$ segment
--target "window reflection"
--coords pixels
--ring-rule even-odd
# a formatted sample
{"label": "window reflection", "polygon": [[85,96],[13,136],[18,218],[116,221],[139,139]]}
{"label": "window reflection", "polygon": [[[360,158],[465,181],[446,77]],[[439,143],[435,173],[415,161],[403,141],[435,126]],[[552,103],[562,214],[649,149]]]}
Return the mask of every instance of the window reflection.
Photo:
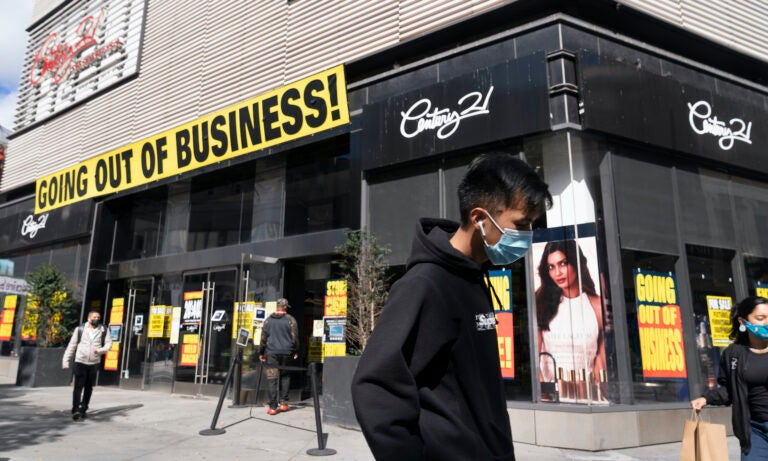
{"label": "window reflection", "polygon": [[345,227],[349,226],[350,174],[350,158],[348,152],[338,156],[338,150],[331,146],[317,151],[302,151],[292,152],[289,157],[286,178],[285,235],[295,235]]}
{"label": "window reflection", "polygon": [[250,238],[253,202],[253,166],[242,168],[229,168],[193,178],[191,188],[191,204],[188,230],[188,251],[200,250],[245,242]]}

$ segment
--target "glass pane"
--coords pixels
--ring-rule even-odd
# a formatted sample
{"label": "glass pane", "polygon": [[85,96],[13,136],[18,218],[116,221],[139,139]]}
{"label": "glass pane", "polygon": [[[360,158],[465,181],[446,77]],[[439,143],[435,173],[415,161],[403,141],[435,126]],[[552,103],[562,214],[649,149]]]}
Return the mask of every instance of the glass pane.
{"label": "glass pane", "polygon": [[[695,320],[698,352],[702,375],[702,382],[710,389],[715,387],[718,370],[719,356],[722,349],[728,345],[727,335],[723,328],[718,328],[718,322],[723,314],[717,311],[729,311],[734,301],[735,294],[731,262],[735,255],[735,251],[694,245],[686,245],[689,272]],[[724,318],[729,319],[727,313]]]}
{"label": "glass pane", "polygon": [[[533,373],[530,361],[531,347],[532,342],[530,336],[527,293],[526,292],[526,277],[525,260],[521,259],[509,266],[511,273],[511,283],[508,289],[512,297],[513,351],[514,378],[503,380],[506,400],[531,401],[532,397],[532,373]],[[497,331],[500,338],[500,356],[503,367],[505,364],[505,358],[508,351],[503,333]],[[501,297],[503,293],[496,293]]]}
{"label": "glass pane", "polygon": [[253,167],[244,168],[228,169],[206,174],[192,179],[190,198],[191,203],[187,249],[193,251],[240,243],[250,240],[253,204]]}
{"label": "glass pane", "polygon": [[582,231],[585,236],[575,239],[567,232],[573,228],[558,228],[536,232],[531,253],[534,280],[536,321],[540,352],[538,356],[538,378],[541,388],[542,401],[596,404],[607,404],[609,400],[606,361],[606,331],[607,317],[604,311],[605,299],[598,260],[596,238]]}
{"label": "glass pane", "polygon": [[283,199],[285,183],[285,167],[281,160],[262,159],[256,162],[253,204],[253,220],[251,230],[251,241],[259,241],[277,239],[283,235],[282,222]]}
{"label": "glass pane", "polygon": [[[647,320],[645,313],[659,305],[676,304],[679,292],[675,285],[667,284],[668,280],[676,280],[674,271],[676,256],[628,250],[622,250],[622,271],[624,278],[625,301],[627,313],[628,337],[635,403],[679,401],[686,401],[690,399],[686,377],[670,376],[679,374],[679,370],[673,370],[668,361],[654,361],[659,357],[650,349],[655,329],[646,325],[656,323]],[[654,280],[663,280],[665,289],[654,289]],[[682,328],[671,328],[673,335],[677,334],[674,330],[679,330],[679,341],[682,352]],[[640,294],[637,289],[638,272],[643,273]],[[684,355],[679,354],[676,361],[685,361]],[[674,294],[667,293],[674,287]],[[643,307],[641,312],[640,306],[651,306],[651,308]],[[644,282],[650,276],[650,281]]]}
{"label": "glass pane", "polygon": [[166,197],[166,188],[157,188],[152,190],[132,195],[123,199],[112,201],[108,206],[116,218],[116,227],[114,261],[152,257],[157,256],[159,245],[160,229],[162,221],[163,207]]}
{"label": "glass pane", "polygon": [[369,178],[370,190],[369,188],[370,227],[382,244],[390,246],[391,252],[387,257],[389,265],[404,264],[410,253],[411,244],[419,218],[426,217],[439,217],[439,181],[436,164],[414,166]]}
{"label": "glass pane", "polygon": [[188,227],[190,216],[190,180],[184,180],[175,182],[168,185],[168,196],[165,205],[165,222],[163,228],[163,241],[161,250],[162,254],[171,254],[180,253],[186,251],[188,239]]}
{"label": "glass pane", "polygon": [[744,259],[745,263],[745,267],[748,285],[748,291],[750,295],[768,298],[768,258],[763,258],[751,256],[745,256]]}
{"label": "glass pane", "polygon": [[297,155],[290,157],[286,177],[285,194],[286,198],[285,213],[285,235],[289,236],[345,227],[349,226],[350,172],[349,154],[336,155],[319,153],[321,154],[308,157]]}
{"label": "glass pane", "polygon": [[208,378],[209,383],[223,384],[229,368],[232,350],[232,324],[234,304],[236,297],[236,271],[211,272],[209,281],[215,283],[210,315],[218,311],[224,311],[226,322],[218,324],[210,324],[211,329],[207,334],[210,339],[210,349],[206,352],[210,360]]}

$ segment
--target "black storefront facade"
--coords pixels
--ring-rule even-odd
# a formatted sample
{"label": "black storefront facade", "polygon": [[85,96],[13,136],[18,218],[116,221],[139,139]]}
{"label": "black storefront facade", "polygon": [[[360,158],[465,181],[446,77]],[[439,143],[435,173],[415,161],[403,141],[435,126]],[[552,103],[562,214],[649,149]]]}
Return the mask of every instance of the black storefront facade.
{"label": "black storefront facade", "polygon": [[[403,272],[417,218],[427,216],[459,219],[455,189],[469,162],[480,153],[507,152],[522,156],[551,185],[554,207],[535,224],[534,248],[526,258],[495,274],[508,295],[500,310],[500,353],[514,437],[521,442],[595,450],[677,441],[689,408],[688,401],[714,382],[722,336],[718,307],[762,290],[768,280],[768,192],[766,151],[768,98],[763,81],[681,57],[674,39],[690,44],[690,35],[671,33],[650,44],[632,39],[665,27],[646,18],[620,35],[599,21],[543,11],[534,14],[511,7],[509,13],[520,13],[518,22],[488,15],[428,34],[423,38],[345,64],[350,123],[339,127],[125,191],[88,203],[88,226],[66,234],[88,246],[87,281],[83,291],[83,309],[100,306],[106,314],[118,298],[124,310],[125,346],[118,370],[102,372],[101,383],[152,390],[217,394],[231,359],[231,324],[212,342],[203,374],[180,365],[180,350],[165,339],[149,339],[135,318],[149,319],[151,305],[183,306],[186,293],[199,293],[210,311],[223,310],[231,322],[234,301],[289,298],[305,339],[321,315],[326,282],[337,277],[332,260],[346,230],[367,227],[392,248],[388,258],[395,275]],[[594,352],[572,316],[567,348],[542,350],[546,336],[537,313],[536,293],[541,286],[548,242],[574,241],[584,262],[576,269],[591,276],[599,347]],[[715,46],[701,39],[692,52],[698,59]],[[752,60],[731,53],[732,62],[747,68]],[[3,247],[0,259],[13,257],[23,249]],[[713,419],[728,420],[728,410],[713,412]]]}
{"label": "black storefront facade", "polygon": [[[768,225],[768,192],[765,124],[768,104],[765,88],[720,71],[695,64],[668,51],[614,36],[594,25],[558,15],[437,56],[428,57],[388,73],[350,84],[353,156],[359,151],[363,178],[362,223],[391,245],[390,263],[399,268],[406,262],[417,217],[433,216],[459,220],[456,187],[470,160],[480,153],[511,152],[531,163],[550,185],[555,206],[534,225],[534,249],[507,272],[510,302],[496,317],[511,314],[508,328],[499,327],[500,357],[505,374],[509,409],[516,441],[593,450],[676,441],[690,408],[688,401],[715,384],[720,350],[727,344],[727,307],[748,295],[764,293],[768,264],[768,241],[761,229]],[[577,270],[590,273],[601,310],[602,371],[579,365],[573,374],[549,361],[563,351],[548,353],[540,335],[536,293],[542,283],[539,270],[547,242],[575,241],[587,264]],[[576,363],[592,352],[578,332],[584,325],[571,316],[571,353]],[[730,411],[712,410],[713,418],[728,422]]]}

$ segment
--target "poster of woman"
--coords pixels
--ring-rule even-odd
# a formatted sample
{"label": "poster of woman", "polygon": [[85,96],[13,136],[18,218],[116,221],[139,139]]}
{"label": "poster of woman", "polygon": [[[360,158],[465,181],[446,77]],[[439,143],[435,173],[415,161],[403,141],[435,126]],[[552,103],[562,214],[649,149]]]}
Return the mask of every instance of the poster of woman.
{"label": "poster of woman", "polygon": [[603,306],[599,281],[599,272],[595,237],[535,243],[532,248],[537,328],[539,345],[539,379],[541,383],[556,383],[557,395],[553,398],[542,394],[542,398],[554,401],[584,403],[608,403],[605,349],[605,330]]}

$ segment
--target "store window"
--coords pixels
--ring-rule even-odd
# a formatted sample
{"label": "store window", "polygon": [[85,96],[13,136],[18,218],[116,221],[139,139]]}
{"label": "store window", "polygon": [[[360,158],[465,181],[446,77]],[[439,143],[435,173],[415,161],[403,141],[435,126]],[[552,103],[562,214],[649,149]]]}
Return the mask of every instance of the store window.
{"label": "store window", "polygon": [[253,207],[254,181],[253,169],[232,167],[192,178],[191,184],[187,250],[194,251],[242,243],[250,240]]}
{"label": "store window", "polygon": [[409,256],[416,227],[421,217],[440,217],[440,199],[438,163],[429,163],[380,173],[369,177],[369,227],[383,245],[388,245],[391,251],[386,257],[391,265],[404,264]]}
{"label": "store window", "polygon": [[157,256],[159,249],[163,215],[163,207],[166,200],[166,189],[161,187],[110,202],[108,206],[116,218],[114,250],[113,260],[117,261],[152,257]]}
{"label": "store window", "polygon": [[[680,321],[679,288],[675,268],[676,256],[630,250],[622,250],[622,270],[624,285],[630,362],[635,403],[669,402],[686,401],[690,399],[688,388],[682,325]],[[657,349],[665,346],[664,353]]]}
{"label": "store window", "polygon": [[686,250],[692,297],[693,310],[695,321],[697,355],[700,363],[701,379],[705,389],[713,389],[716,385],[720,352],[730,344],[730,310],[735,301],[735,293],[733,280],[732,261],[736,253],[731,250],[694,245],[686,245]]}
{"label": "store window", "polygon": [[[349,226],[349,208],[351,183],[350,178],[350,157],[348,153],[338,155],[338,147],[331,145],[312,151],[291,152],[288,157],[285,190],[285,235],[289,236],[341,228]],[[276,200],[274,195],[270,200],[272,207]]]}
{"label": "store window", "polygon": [[768,298],[768,258],[764,258],[753,256],[745,256],[744,261],[748,287],[748,293],[753,296],[759,296]]}
{"label": "store window", "polygon": [[256,168],[253,201],[253,213],[251,231],[251,242],[260,241],[280,238],[283,234],[282,218],[283,212],[283,201],[286,178],[285,173],[285,165],[283,159],[267,157],[256,161]]}

